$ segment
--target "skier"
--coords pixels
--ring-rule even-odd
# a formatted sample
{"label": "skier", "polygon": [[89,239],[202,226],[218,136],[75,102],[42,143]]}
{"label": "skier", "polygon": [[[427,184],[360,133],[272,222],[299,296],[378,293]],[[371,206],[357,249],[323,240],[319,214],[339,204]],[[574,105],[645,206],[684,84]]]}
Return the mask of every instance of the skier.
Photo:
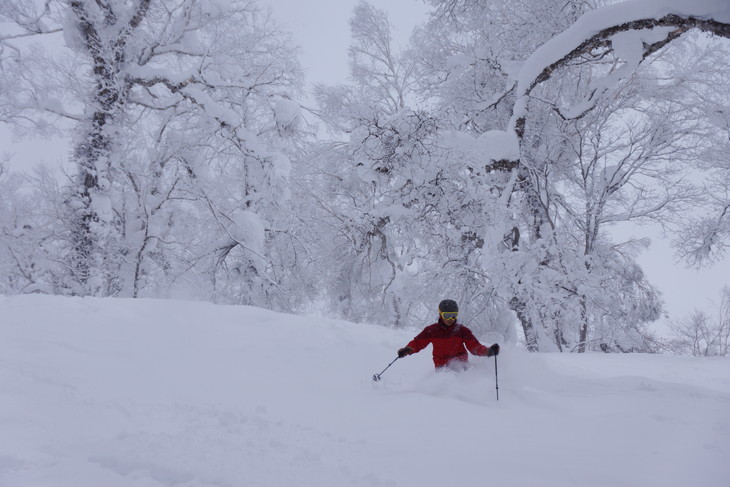
{"label": "skier", "polygon": [[477,356],[488,356],[498,355],[500,348],[497,343],[487,347],[478,341],[469,328],[457,322],[458,306],[454,300],[446,299],[439,303],[439,317],[438,322],[428,326],[406,346],[398,350],[398,357],[402,358],[408,355],[418,352],[433,343],[433,360],[437,370],[447,367],[463,371],[468,365],[468,351]]}

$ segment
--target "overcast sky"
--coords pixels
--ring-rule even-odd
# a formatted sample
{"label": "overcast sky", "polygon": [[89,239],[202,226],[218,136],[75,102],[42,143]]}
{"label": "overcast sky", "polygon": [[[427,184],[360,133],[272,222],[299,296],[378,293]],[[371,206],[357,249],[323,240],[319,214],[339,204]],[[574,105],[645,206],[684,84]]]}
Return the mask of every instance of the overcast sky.
{"label": "overcast sky", "polygon": [[[268,4],[279,23],[288,28],[302,47],[301,61],[306,71],[308,84],[321,83],[332,84],[345,82],[349,76],[347,51],[350,41],[349,20],[359,0],[264,0],[260,0],[262,5]],[[425,21],[427,9],[422,0],[369,0],[370,4],[379,9],[386,11],[394,28],[393,36],[396,46],[405,44],[414,26]]]}

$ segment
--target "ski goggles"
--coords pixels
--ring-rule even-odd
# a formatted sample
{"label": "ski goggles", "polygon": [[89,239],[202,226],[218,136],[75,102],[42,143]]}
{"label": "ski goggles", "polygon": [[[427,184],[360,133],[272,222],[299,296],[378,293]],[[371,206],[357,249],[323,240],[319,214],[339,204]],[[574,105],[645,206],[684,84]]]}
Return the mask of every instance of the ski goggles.
{"label": "ski goggles", "polygon": [[459,312],[440,312],[440,316],[445,320],[449,320],[453,319],[453,320],[457,319],[458,313]]}

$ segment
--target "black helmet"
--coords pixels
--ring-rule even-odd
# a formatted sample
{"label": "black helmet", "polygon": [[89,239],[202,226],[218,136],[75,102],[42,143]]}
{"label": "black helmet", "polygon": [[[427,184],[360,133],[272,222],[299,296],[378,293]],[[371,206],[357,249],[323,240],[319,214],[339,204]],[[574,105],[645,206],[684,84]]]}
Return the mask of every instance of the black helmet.
{"label": "black helmet", "polygon": [[457,303],[453,300],[449,299],[445,299],[440,302],[438,308],[440,313],[441,312],[458,312],[458,307]]}

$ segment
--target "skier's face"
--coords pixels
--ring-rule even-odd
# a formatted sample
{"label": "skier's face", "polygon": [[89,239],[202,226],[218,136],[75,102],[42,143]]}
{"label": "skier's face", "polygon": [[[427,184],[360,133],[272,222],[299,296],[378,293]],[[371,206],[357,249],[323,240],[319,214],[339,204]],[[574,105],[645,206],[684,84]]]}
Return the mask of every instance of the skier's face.
{"label": "skier's face", "polygon": [[458,314],[457,312],[440,312],[440,315],[443,321],[447,326],[451,326],[456,323]]}

